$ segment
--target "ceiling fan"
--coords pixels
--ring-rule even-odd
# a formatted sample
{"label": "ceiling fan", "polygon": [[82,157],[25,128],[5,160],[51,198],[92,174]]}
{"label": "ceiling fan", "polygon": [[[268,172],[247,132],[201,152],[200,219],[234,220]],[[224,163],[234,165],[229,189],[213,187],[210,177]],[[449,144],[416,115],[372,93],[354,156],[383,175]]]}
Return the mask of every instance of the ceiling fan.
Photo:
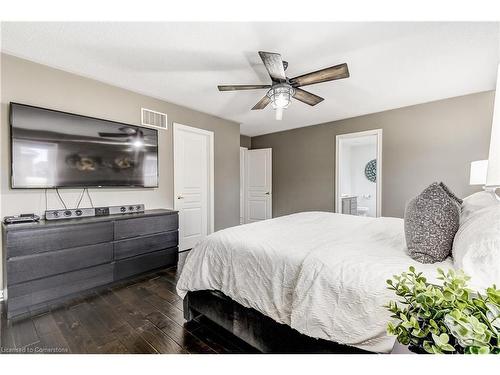
{"label": "ceiling fan", "polygon": [[117,129],[121,132],[117,133],[100,132],[98,133],[100,137],[111,138],[127,138],[132,141],[132,145],[136,147],[142,147],[143,143],[144,136],[144,132],[140,129],[131,127],[124,126]]}
{"label": "ceiling fan", "polygon": [[258,110],[264,109],[270,102],[276,111],[276,120],[281,120],[283,115],[283,110],[289,106],[292,97],[309,105],[314,106],[325,99],[302,89],[300,87],[349,77],[349,71],[346,63],[341,64],[302,75],[292,78],[286,77],[285,72],[288,66],[288,62],[282,60],[281,55],[277,53],[258,51],[259,54],[272,80],[272,84],[268,85],[218,85],[219,91],[231,91],[261,89],[269,89],[265,96],[251,109]]}

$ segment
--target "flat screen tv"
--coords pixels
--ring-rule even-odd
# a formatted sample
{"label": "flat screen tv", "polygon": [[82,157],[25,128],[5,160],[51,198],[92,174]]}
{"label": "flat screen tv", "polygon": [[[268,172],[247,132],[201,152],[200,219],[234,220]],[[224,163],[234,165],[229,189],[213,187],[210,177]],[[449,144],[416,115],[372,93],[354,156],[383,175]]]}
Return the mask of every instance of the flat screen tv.
{"label": "flat screen tv", "polygon": [[11,165],[11,188],[69,188],[92,187],[158,187],[158,130],[68,113],[16,103],[10,103]]}

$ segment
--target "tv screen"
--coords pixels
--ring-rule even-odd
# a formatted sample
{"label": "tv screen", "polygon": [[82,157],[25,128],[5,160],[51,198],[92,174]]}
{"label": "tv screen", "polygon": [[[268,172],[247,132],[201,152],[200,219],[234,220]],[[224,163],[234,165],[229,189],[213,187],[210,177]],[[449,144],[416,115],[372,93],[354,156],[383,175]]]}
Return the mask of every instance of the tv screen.
{"label": "tv screen", "polygon": [[11,139],[11,188],[111,187],[116,186],[139,187],[158,187],[158,130],[36,107],[11,102],[10,109]]}

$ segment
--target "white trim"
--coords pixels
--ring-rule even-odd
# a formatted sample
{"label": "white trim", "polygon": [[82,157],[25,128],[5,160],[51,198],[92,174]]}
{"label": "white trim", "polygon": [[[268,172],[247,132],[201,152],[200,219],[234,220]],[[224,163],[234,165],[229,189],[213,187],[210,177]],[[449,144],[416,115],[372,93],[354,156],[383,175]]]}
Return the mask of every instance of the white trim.
{"label": "white trim", "polygon": [[175,131],[181,130],[195,133],[205,135],[209,137],[209,195],[208,193],[209,201],[209,206],[208,210],[209,214],[208,221],[208,234],[214,233],[214,132],[173,122],[173,154],[174,176],[174,184],[173,195],[174,208],[176,203],[175,194],[176,190],[175,169],[175,149],[176,145],[175,141]]}
{"label": "white trim", "polygon": [[335,197],[334,201],[336,213],[341,213],[341,208],[339,192],[339,154],[339,145],[341,139],[345,139],[354,138],[362,136],[375,135],[377,136],[377,179],[376,190],[377,188],[376,216],[380,217],[382,214],[382,149],[383,129],[375,129],[372,130],[336,135],[335,154]]}
{"label": "white trim", "polygon": [[[3,274],[7,268],[3,266],[4,259],[7,257],[0,257],[0,274],[2,274],[0,277],[0,301],[3,301],[4,297],[4,291],[5,285],[2,284],[6,278]],[[2,206],[3,192],[2,188],[3,184],[0,184],[0,218],[3,218]],[[7,251],[3,247],[3,240],[2,236],[4,236],[0,230],[0,254],[3,251]],[[0,139],[0,155],[3,155],[3,147],[2,145],[3,143]],[[2,85],[3,81],[2,74],[0,74],[0,87],[4,87]],[[0,106],[0,113],[3,119],[3,110],[4,106]],[[1,70],[2,62],[3,58],[0,58],[0,72]],[[7,104],[4,108],[8,108]]]}
{"label": "white trim", "polygon": [[[240,196],[240,217],[243,221],[240,220],[240,224],[246,224],[246,204],[247,190],[246,183],[247,177],[246,179],[247,165],[247,158],[248,148],[240,146],[240,160],[243,151],[243,171],[241,171],[242,166],[242,162],[240,161],[240,194],[243,188],[243,197]],[[243,199],[243,203],[242,205],[241,199]],[[242,206],[243,208],[241,213]]]}

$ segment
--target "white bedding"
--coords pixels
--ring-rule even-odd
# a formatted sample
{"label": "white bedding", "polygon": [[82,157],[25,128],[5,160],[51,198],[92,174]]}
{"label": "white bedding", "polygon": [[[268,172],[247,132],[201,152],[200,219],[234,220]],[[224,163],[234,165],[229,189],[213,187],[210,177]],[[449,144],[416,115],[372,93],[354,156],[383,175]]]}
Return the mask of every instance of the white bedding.
{"label": "white bedding", "polygon": [[451,259],[433,264],[422,264],[413,260],[407,255],[404,239],[403,220],[395,218],[370,218],[322,212],[305,212],[230,228],[214,233],[195,246],[188,256],[177,285],[178,294],[183,298],[188,291],[205,290],[218,290],[244,306],[253,308],[280,323],[286,324],[306,335],[333,341],[376,352],[390,352],[395,339],[386,335],[386,327],[390,313],[382,306],[395,297],[387,288],[385,281],[413,265],[431,281],[435,279],[437,268],[453,268]]}

